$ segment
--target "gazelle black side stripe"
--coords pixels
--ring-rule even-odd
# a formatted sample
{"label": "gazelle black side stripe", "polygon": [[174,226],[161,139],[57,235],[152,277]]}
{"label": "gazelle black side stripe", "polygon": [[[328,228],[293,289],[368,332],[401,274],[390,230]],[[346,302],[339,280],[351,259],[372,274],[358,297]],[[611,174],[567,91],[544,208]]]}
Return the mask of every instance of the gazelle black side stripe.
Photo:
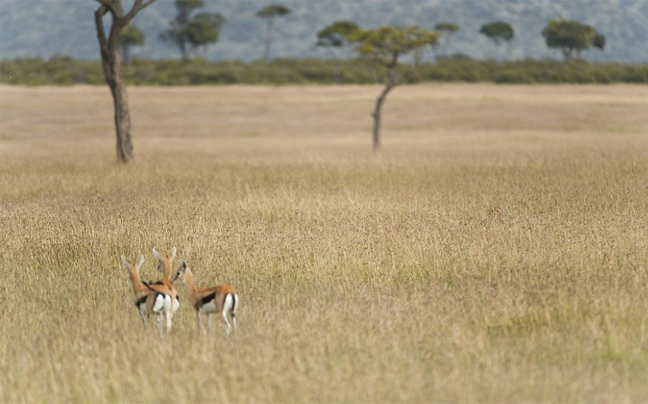
{"label": "gazelle black side stripe", "polygon": [[139,308],[140,305],[146,301],[147,296],[144,296],[142,297],[136,301],[135,306]]}
{"label": "gazelle black side stripe", "polygon": [[202,305],[206,304],[215,299],[216,293],[217,292],[215,292],[208,295],[201,299],[201,303]]}

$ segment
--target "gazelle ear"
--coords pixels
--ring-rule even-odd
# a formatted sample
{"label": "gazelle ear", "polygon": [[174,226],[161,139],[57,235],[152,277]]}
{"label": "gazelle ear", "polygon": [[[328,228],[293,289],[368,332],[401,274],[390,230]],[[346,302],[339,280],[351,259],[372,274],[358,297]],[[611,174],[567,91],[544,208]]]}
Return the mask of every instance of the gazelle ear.
{"label": "gazelle ear", "polygon": [[186,271],[188,267],[186,262],[184,259],[182,262],[181,270]]}
{"label": "gazelle ear", "polygon": [[171,259],[172,261],[175,258],[177,251],[176,247],[174,246],[172,250]]}
{"label": "gazelle ear", "polygon": [[123,264],[126,268],[128,270],[130,270],[130,264],[123,254],[121,257],[121,260]]}
{"label": "gazelle ear", "polygon": [[162,260],[162,256],[157,252],[155,248],[153,248],[152,251],[155,257],[160,261]]}
{"label": "gazelle ear", "polygon": [[138,264],[138,268],[142,268],[141,267],[143,264],[145,259],[144,255],[141,255],[141,257]]}

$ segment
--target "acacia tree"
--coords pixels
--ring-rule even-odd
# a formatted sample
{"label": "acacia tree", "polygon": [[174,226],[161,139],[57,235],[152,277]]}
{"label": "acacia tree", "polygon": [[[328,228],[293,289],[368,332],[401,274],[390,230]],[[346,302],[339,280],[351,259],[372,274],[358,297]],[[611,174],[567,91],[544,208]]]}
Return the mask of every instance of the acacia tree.
{"label": "acacia tree", "polygon": [[546,27],[543,29],[542,34],[548,47],[559,49],[562,53],[566,64],[573,60],[574,56],[579,58],[582,51],[586,50],[593,47],[603,50],[605,46],[605,37],[599,33],[591,26],[572,20],[567,20],[563,18],[549,21]]}
{"label": "acacia tree", "polygon": [[267,62],[269,58],[272,38],[271,37],[271,33],[274,20],[277,17],[281,17],[287,15],[291,13],[290,9],[282,5],[278,4],[268,5],[254,15],[266,21],[266,30],[265,47],[263,59]]}
{"label": "acacia tree", "polygon": [[[443,42],[442,45],[444,49],[443,56],[448,56],[448,50],[451,38],[455,34],[459,31],[459,26],[453,23],[443,22],[435,25],[435,30],[440,33],[443,38]],[[438,41],[435,44],[435,46],[440,45]]]}
{"label": "acacia tree", "polygon": [[437,32],[420,29],[417,25],[403,28],[385,26],[376,29],[364,30],[359,30],[349,35],[348,40],[356,44],[355,50],[362,56],[370,57],[373,61],[386,69],[386,78],[385,87],[378,98],[372,116],[374,120],[373,133],[373,148],[376,150],[380,148],[380,137],[381,109],[388,93],[396,86],[402,83],[402,75],[395,70],[399,64],[399,58],[426,46],[436,44],[441,34]]}
{"label": "acacia tree", "polygon": [[226,20],[220,13],[200,13],[191,18],[190,17],[193,11],[198,9],[204,7],[204,0],[175,0],[175,6],[178,12],[176,18],[170,22],[170,28],[160,33],[160,39],[174,43],[180,51],[181,55],[183,61],[188,61],[190,51],[194,51],[201,47],[205,47],[218,41],[220,31]]}
{"label": "acacia tree", "polygon": [[480,33],[484,35],[492,41],[498,48],[503,41],[509,43],[514,39],[514,31],[511,25],[503,21],[493,22],[494,23],[486,24],[482,25],[480,29]]}
{"label": "acacia tree", "polygon": [[[127,164],[133,157],[133,149],[131,137],[131,119],[125,83],[122,76],[121,62],[119,50],[119,35],[123,28],[143,9],[153,4],[156,0],[134,0],[131,10],[125,14],[121,0],[95,0],[101,5],[95,12],[95,22],[100,50],[103,72],[113,98],[114,104],[117,145],[117,157],[119,162]],[[110,14],[112,18],[112,23],[107,35],[103,19],[106,14]]]}
{"label": "acacia tree", "polygon": [[356,23],[349,21],[339,21],[330,25],[317,33],[318,40],[316,44],[317,46],[326,48],[333,56],[335,60],[335,82],[339,84],[340,78],[340,61],[335,49],[340,49],[347,45],[348,41],[348,36],[359,29],[358,25]]}
{"label": "acacia tree", "polygon": [[130,51],[133,46],[143,46],[145,42],[144,34],[131,23],[128,23],[124,28],[119,35],[119,44],[121,55],[123,59],[125,64],[130,65]]}

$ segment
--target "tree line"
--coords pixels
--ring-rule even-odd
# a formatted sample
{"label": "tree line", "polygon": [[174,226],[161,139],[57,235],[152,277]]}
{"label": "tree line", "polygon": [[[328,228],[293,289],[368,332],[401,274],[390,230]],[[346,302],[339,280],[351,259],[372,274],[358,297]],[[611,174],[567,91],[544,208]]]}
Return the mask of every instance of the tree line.
{"label": "tree line", "polygon": [[[179,60],[153,60],[134,57],[129,65],[123,66],[122,73],[127,84],[146,86],[256,84],[284,85],[295,84],[383,84],[379,68],[365,58],[355,58],[346,60],[277,58],[267,62],[260,60],[247,63],[240,61],[210,61],[198,58],[183,62]],[[432,62],[421,63],[410,69],[408,63],[398,68],[407,75],[403,76],[404,83],[413,84],[431,82],[484,82],[517,84],[550,83],[601,84],[624,83],[648,83],[648,65],[623,64],[612,62],[591,62],[583,60],[576,60],[568,64],[553,60],[521,60],[513,61],[475,60],[462,56],[452,56]],[[68,56],[55,55],[47,59],[39,58],[22,58],[0,61],[0,83],[26,86],[86,84],[91,85],[105,85],[105,79],[98,61],[76,60]]]}
{"label": "tree line", "polygon": [[[338,21],[317,33],[317,45],[324,47],[335,54],[335,49],[349,47],[359,56],[359,62],[367,63],[375,81],[383,83],[384,87],[378,96],[372,116],[374,120],[372,140],[374,149],[380,148],[380,127],[382,106],[387,96],[396,86],[410,82],[421,72],[421,54],[428,49],[436,50],[443,48],[447,59],[450,38],[460,29],[455,23],[438,23],[432,31],[414,25],[405,27],[385,26],[364,30],[351,21]],[[126,82],[122,58],[129,62],[131,46],[144,43],[144,35],[132,25],[132,21],[138,13],[153,4],[157,0],[133,0],[130,9],[124,9],[122,0],[96,0],[99,5],[95,12],[94,17],[101,58],[101,71],[113,97],[118,162],[127,163],[133,158],[131,128],[131,117],[126,88]],[[216,42],[225,19],[220,13],[194,12],[204,6],[204,0],[175,0],[177,15],[170,23],[168,29],[160,33],[160,39],[176,44],[182,56],[181,72],[186,73],[190,51]],[[580,58],[581,52],[593,47],[603,50],[605,46],[605,37],[589,26],[578,22],[560,19],[550,21],[542,32],[548,47],[561,50],[566,65],[570,65],[574,57]],[[271,4],[258,11],[255,15],[266,22],[265,52],[260,77],[265,83],[269,72],[270,51],[272,40],[272,29],[275,19],[289,14],[291,10],[281,4]],[[509,24],[499,21],[481,27],[480,32],[490,38],[497,45],[514,40],[514,31]],[[342,78],[340,59],[335,57],[335,81]],[[403,63],[403,58],[410,58],[414,63]],[[105,16],[110,16],[110,25],[106,25]]]}
{"label": "tree line", "polygon": [[[167,29],[160,31],[158,37],[177,48],[183,61],[187,61],[218,42],[221,30],[227,22],[226,17],[217,12],[201,12],[205,0],[175,0],[176,17],[170,21]],[[545,27],[539,34],[543,37],[548,48],[559,51],[563,57],[563,61],[568,62],[581,58],[582,52],[592,48],[604,50],[606,43],[605,36],[589,25],[577,21],[560,18],[549,21]],[[334,58],[338,56],[335,50],[349,46],[349,36],[360,29],[354,21],[337,21],[317,32],[316,45],[327,49]],[[292,10],[280,4],[272,4],[264,7],[254,14],[265,23],[265,38],[263,59],[268,62],[273,39],[272,30],[275,20],[290,14]],[[450,22],[441,22],[434,25],[434,32],[439,34],[438,41],[430,45],[437,59],[451,56],[450,50],[453,37],[461,29],[457,24]],[[495,21],[481,26],[478,32],[493,42],[498,49],[515,39],[515,32],[512,26],[504,21]],[[145,45],[145,35],[130,22],[119,35],[119,44],[123,59],[128,65],[132,48]]]}
{"label": "tree line", "polygon": [[[175,46],[179,50],[182,60],[186,62],[195,54],[218,42],[221,29],[227,20],[221,13],[213,12],[198,12],[204,5],[204,0],[176,0],[174,4],[177,13],[175,18],[169,22],[169,28],[159,33],[159,38]],[[267,5],[254,15],[266,23],[265,35],[264,60],[269,60],[272,41],[272,29],[275,19],[287,15],[293,12],[288,8],[279,4]],[[119,36],[119,46],[122,57],[127,65],[129,61],[132,47],[145,46],[145,35],[133,24],[129,22],[122,30]]]}

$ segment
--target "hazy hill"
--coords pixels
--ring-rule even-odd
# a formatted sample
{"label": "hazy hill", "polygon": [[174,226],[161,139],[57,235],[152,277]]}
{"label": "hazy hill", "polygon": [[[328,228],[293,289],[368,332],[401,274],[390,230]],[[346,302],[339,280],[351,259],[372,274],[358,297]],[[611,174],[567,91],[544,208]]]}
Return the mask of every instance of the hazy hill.
{"label": "hazy hill", "polygon": [[[583,54],[589,60],[634,63],[648,63],[648,0],[357,0],[282,0],[278,2],[294,10],[292,14],[279,20],[275,25],[272,57],[326,57],[326,53],[314,46],[316,33],[330,23],[343,19],[353,20],[363,27],[416,24],[431,29],[438,22],[455,22],[462,30],[453,37],[448,49],[449,53],[463,53],[474,58],[489,58],[496,57],[510,59],[559,57],[558,53],[547,50],[540,33],[547,20],[560,17],[578,20],[592,25],[608,39],[604,53],[594,49]],[[54,54],[64,54],[80,59],[99,59],[92,13],[99,5],[93,0],[0,0],[0,59],[11,59],[23,56],[49,57]],[[209,48],[202,56],[212,60],[237,59],[246,61],[258,59],[262,56],[264,28],[263,22],[253,15],[271,0],[206,0],[206,10],[220,12],[228,19],[218,44]],[[172,0],[160,0],[136,17],[135,24],[146,33],[146,47],[134,49],[134,55],[149,58],[178,58],[178,53],[174,48],[158,39],[158,33],[167,28],[168,22],[176,15]],[[503,46],[499,50],[478,32],[480,25],[500,19],[509,22],[515,28],[516,38],[511,45]]]}

